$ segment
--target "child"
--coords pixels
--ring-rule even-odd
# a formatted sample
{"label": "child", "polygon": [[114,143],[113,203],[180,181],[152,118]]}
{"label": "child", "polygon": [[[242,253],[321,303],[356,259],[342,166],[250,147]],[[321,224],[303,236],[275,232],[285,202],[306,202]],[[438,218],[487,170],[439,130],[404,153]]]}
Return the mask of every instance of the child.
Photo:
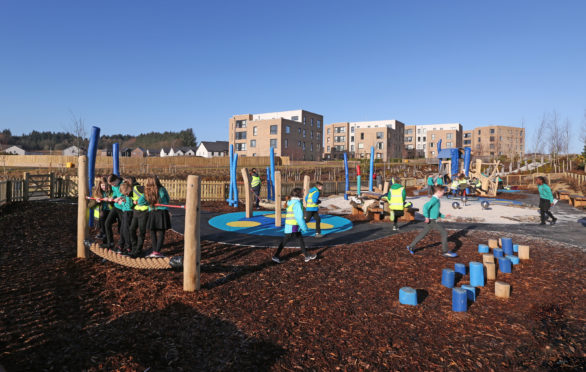
{"label": "child", "polygon": [[254,207],[258,208],[260,207],[259,203],[260,203],[261,180],[257,172],[256,168],[252,168],[251,173],[251,177],[250,186],[255,196],[255,203]]}
{"label": "child", "polygon": [[316,182],[314,187],[310,189],[308,194],[305,198],[306,205],[305,214],[305,222],[308,223],[313,216],[315,218],[316,228],[316,234],[313,236],[317,238],[322,237],[321,230],[321,220],[319,214],[319,204],[322,202],[319,200],[320,192],[323,188],[323,184],[320,182]]}
{"label": "child", "polygon": [[[112,207],[110,203],[106,201],[97,201],[91,200],[94,201],[97,209],[99,213],[98,221],[100,232],[96,239],[106,239],[106,228],[105,223],[109,213]],[[99,182],[94,189],[93,193],[93,197],[100,199],[107,199],[111,198],[112,191],[111,187],[108,183],[107,176],[101,177]]]}
{"label": "child", "polygon": [[540,197],[540,201],[539,205],[541,221],[539,225],[545,225],[548,217],[552,219],[550,223],[552,225],[556,224],[557,219],[553,215],[550,210],[550,208],[554,201],[554,199],[550,188],[547,184],[545,177],[539,175],[536,180]]}
{"label": "child", "polygon": [[[118,229],[121,234],[121,218],[122,216],[121,211],[122,205],[117,203],[120,199],[121,196],[119,188],[122,182],[121,178],[118,175],[112,174],[107,179],[108,183],[111,187],[112,193],[111,197],[114,199],[114,207],[110,211],[107,217],[105,222],[106,236],[106,241],[100,246],[104,248],[112,249],[114,246],[113,241],[113,237],[112,226],[116,220],[118,223]],[[120,243],[124,243],[123,241]]]}
{"label": "child", "polygon": [[121,220],[119,224],[120,236],[119,246],[116,253],[123,254],[129,254],[131,250],[130,229],[129,229],[133,214],[133,207],[134,207],[132,199],[132,185],[127,181],[125,181],[120,184],[119,190],[121,195],[116,203],[121,206],[120,210],[121,216]]}
{"label": "child", "polygon": [[287,211],[286,215],[285,228],[284,230],[285,234],[275,254],[272,258],[273,261],[277,263],[282,263],[279,256],[286,243],[295,238],[299,239],[302,252],[304,256],[304,261],[308,262],[316,258],[316,254],[308,254],[306,251],[305,244],[301,233],[309,231],[303,217],[303,207],[301,202],[302,192],[301,188],[295,188],[291,191],[290,198],[287,204]]}
{"label": "child", "polygon": [[[134,205],[133,214],[129,230],[130,230],[130,237],[132,245],[132,250],[130,256],[134,258],[138,257],[142,254],[149,214],[149,206],[144,195],[144,187],[135,182],[133,186],[132,200]],[[137,228],[139,233],[137,238]]]}
{"label": "child", "polygon": [[440,213],[440,200],[444,193],[443,187],[438,186],[434,186],[434,194],[430,200],[423,207],[423,214],[426,218],[425,221],[426,225],[419,235],[406,247],[411,254],[414,254],[414,249],[417,243],[421,240],[428,234],[430,230],[434,229],[440,232],[441,235],[443,256],[452,258],[458,256],[455,252],[448,251],[447,232],[444,227],[440,225],[437,221],[438,218],[443,218],[447,217]]}
{"label": "child", "polygon": [[164,257],[160,252],[163,246],[165,231],[171,228],[171,222],[169,213],[167,207],[160,206],[156,206],[156,204],[169,204],[169,196],[167,191],[161,184],[157,176],[153,175],[147,179],[147,182],[145,186],[144,194],[149,207],[150,214],[148,220],[147,227],[150,232],[152,243],[152,252],[146,257]]}
{"label": "child", "polygon": [[430,174],[427,179],[428,193],[428,194],[430,197],[433,193],[434,182],[433,175]]}
{"label": "child", "polygon": [[398,231],[398,219],[404,215],[404,208],[406,197],[406,191],[402,184],[400,184],[400,179],[394,177],[393,182],[386,197],[385,197],[389,205],[390,215],[390,220],[393,221],[393,231]]}

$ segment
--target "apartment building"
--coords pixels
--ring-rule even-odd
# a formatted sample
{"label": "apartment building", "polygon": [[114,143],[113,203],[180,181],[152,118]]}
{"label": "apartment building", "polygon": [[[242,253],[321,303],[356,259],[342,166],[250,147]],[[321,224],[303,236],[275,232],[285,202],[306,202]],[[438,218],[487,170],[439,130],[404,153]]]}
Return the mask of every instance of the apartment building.
{"label": "apartment building", "polygon": [[[485,157],[491,157],[506,156],[510,158],[523,155],[525,151],[525,128],[506,126],[485,126],[483,127],[476,127],[474,130],[466,132],[471,132],[471,136],[465,140],[471,140],[471,146],[473,155]],[[468,147],[465,143],[464,147]]]}
{"label": "apartment building", "polygon": [[348,122],[332,123],[325,126],[325,131],[324,158],[329,159],[334,159],[341,158],[344,152],[348,153],[351,158],[370,158],[370,148],[375,146],[375,158],[385,161],[395,158],[402,158],[403,150],[404,124],[396,120],[380,120],[382,121]]}
{"label": "apartment building", "polygon": [[442,124],[409,125],[405,126],[405,133],[404,144],[406,151],[416,157],[424,157],[429,158],[437,155],[437,141],[442,140],[442,148],[459,147],[462,145],[462,125],[459,123],[445,123]]}
{"label": "apartment building", "polygon": [[427,130],[426,134],[427,140],[425,156],[427,158],[433,158],[437,157],[438,151],[438,144],[441,140],[441,148],[462,148],[462,133],[461,129],[441,129],[435,130],[431,130]]}
{"label": "apartment building", "polygon": [[229,143],[234,146],[234,151],[240,156],[269,156],[271,146],[276,156],[288,156],[292,160],[321,160],[323,135],[323,116],[303,110],[288,111],[254,114],[234,115],[229,121]]}

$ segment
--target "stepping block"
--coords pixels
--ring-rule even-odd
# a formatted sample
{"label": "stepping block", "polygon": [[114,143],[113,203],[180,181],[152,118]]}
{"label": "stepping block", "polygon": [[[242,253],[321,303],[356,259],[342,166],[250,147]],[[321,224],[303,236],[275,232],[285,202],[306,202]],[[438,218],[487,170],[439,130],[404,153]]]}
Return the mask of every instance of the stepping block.
{"label": "stepping block", "polygon": [[473,302],[475,302],[476,298],[476,288],[470,285],[462,285],[461,288],[467,291],[467,297],[468,301]]}
{"label": "stepping block", "polygon": [[454,268],[455,273],[458,273],[462,275],[466,275],[467,270],[466,269],[466,265],[464,264],[459,263],[455,263]]}
{"label": "stepping block", "polygon": [[468,299],[467,290],[460,288],[453,288],[452,293],[452,310],[455,312],[466,312],[467,310],[467,301]]}
{"label": "stepping block", "polygon": [[488,243],[489,248],[493,249],[498,248],[498,241],[495,239],[490,239],[489,238]]}
{"label": "stepping block", "polygon": [[496,297],[505,298],[509,298],[510,296],[510,285],[504,282],[500,281],[496,281],[495,284],[495,293]]}
{"label": "stepping block", "polygon": [[514,244],[513,247],[513,252],[516,253],[518,252],[519,246],[518,244]]}
{"label": "stepping block", "polygon": [[479,244],[478,247],[478,252],[481,253],[489,253],[489,246],[485,244]]}
{"label": "stepping block", "polygon": [[504,257],[498,259],[499,265],[499,271],[503,273],[511,273],[512,271],[512,262],[508,259]]}
{"label": "stepping block", "polygon": [[530,259],[530,247],[526,245],[519,245],[518,257],[523,260],[526,259]]}
{"label": "stepping block", "polygon": [[504,252],[503,250],[499,248],[495,248],[494,250],[493,248],[493,253],[495,258],[504,257]]}
{"label": "stepping block", "polygon": [[495,280],[496,278],[496,266],[494,262],[486,262],[485,261],[484,266],[486,270],[486,274],[487,280]]}
{"label": "stepping block", "polygon": [[506,256],[507,255],[512,255],[513,253],[513,243],[511,238],[503,238],[501,239],[502,243],[502,248]]}
{"label": "stepping block", "polygon": [[484,286],[484,267],[482,263],[476,262],[470,262],[469,264],[470,276],[470,285],[474,286],[475,287],[480,286]]}
{"label": "stepping block", "polygon": [[417,304],[417,294],[416,290],[410,287],[401,287],[399,293],[399,301],[400,303],[405,305],[416,306]]}
{"label": "stepping block", "polygon": [[441,284],[446,287],[448,288],[452,288],[454,287],[455,279],[455,274],[454,270],[450,269],[443,269],[442,272]]}
{"label": "stepping block", "polygon": [[520,260],[517,256],[511,255],[506,255],[505,257],[510,260],[513,265],[515,265],[519,264]]}
{"label": "stepping block", "polygon": [[483,263],[493,263],[493,265],[495,261],[494,259],[494,255],[492,254],[484,254],[483,257]]}
{"label": "stepping block", "polygon": [[498,247],[502,247],[502,238],[498,238]]}

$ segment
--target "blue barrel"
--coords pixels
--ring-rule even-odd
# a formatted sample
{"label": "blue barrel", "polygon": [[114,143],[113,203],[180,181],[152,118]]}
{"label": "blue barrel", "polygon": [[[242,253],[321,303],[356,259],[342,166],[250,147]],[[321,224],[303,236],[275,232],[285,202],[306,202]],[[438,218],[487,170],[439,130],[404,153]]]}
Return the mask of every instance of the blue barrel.
{"label": "blue barrel", "polygon": [[459,263],[455,263],[454,267],[454,271],[462,275],[466,275],[467,270],[466,269],[466,265],[464,264]]}
{"label": "blue barrel", "polygon": [[502,257],[498,259],[499,265],[499,270],[503,273],[511,273],[512,271],[512,263],[510,259],[503,257]]}
{"label": "blue barrel", "polygon": [[512,265],[516,265],[520,263],[519,257],[512,255],[507,255],[506,258],[510,260],[512,264]]}
{"label": "blue barrel", "polygon": [[410,287],[401,287],[399,293],[399,301],[401,304],[415,306],[417,305],[417,294],[416,290]]}
{"label": "blue barrel", "polygon": [[464,284],[466,285],[462,285],[461,288],[467,291],[467,297],[468,301],[473,302],[475,302],[476,298],[476,289],[474,286],[468,285]]}
{"label": "blue barrel", "polygon": [[505,255],[512,255],[513,253],[513,243],[511,238],[501,238],[501,244]]}
{"label": "blue barrel", "polygon": [[481,253],[489,253],[489,246],[485,244],[479,244],[478,247],[478,252]]}
{"label": "blue barrel", "polygon": [[499,248],[495,248],[493,251],[494,256],[495,258],[504,257],[504,253],[503,249]]}
{"label": "blue barrel", "polygon": [[442,272],[441,284],[446,287],[448,288],[452,288],[454,287],[455,279],[455,274],[454,270],[450,269],[443,269]]}
{"label": "blue barrel", "polygon": [[482,263],[476,262],[470,262],[469,264],[470,276],[470,285],[476,287],[480,286],[484,286],[484,267]]}
{"label": "blue barrel", "polygon": [[453,288],[452,293],[452,310],[456,312],[466,312],[467,310],[467,290],[460,288]]}
{"label": "blue barrel", "polygon": [[513,246],[513,250],[516,254],[518,252],[519,246],[518,244],[514,244]]}

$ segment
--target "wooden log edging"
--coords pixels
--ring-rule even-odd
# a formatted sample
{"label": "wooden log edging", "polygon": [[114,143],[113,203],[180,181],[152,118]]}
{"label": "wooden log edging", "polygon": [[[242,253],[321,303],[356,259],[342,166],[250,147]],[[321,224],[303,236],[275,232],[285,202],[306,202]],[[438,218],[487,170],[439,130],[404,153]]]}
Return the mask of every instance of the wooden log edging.
{"label": "wooden log edging", "polygon": [[90,244],[90,251],[99,256],[107,260],[120,265],[140,269],[171,269],[170,263],[170,257],[154,258],[132,258],[129,256],[118,254],[112,250],[102,248],[96,243]]}

